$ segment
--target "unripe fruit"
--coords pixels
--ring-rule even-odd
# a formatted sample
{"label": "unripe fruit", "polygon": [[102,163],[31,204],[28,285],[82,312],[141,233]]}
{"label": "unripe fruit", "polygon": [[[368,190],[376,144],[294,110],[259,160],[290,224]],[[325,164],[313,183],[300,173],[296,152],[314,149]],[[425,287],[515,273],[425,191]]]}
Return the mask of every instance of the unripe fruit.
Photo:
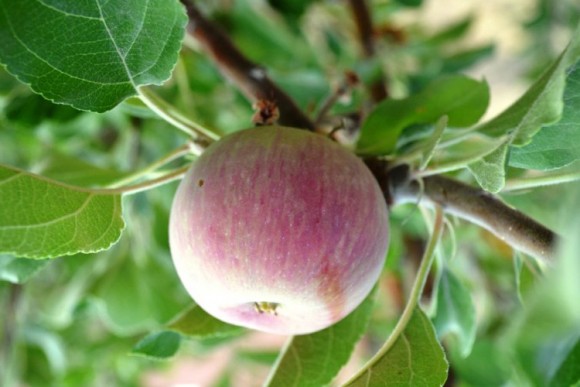
{"label": "unripe fruit", "polygon": [[326,137],[302,130],[280,127],[259,127],[234,133],[209,146],[189,171],[180,185],[173,203],[170,224],[170,243],[174,264],[184,286],[199,306],[215,317],[230,323],[277,334],[305,334],[326,328],[346,316],[367,296],[380,275],[388,244],[388,216],[386,203],[377,182],[361,160]]}

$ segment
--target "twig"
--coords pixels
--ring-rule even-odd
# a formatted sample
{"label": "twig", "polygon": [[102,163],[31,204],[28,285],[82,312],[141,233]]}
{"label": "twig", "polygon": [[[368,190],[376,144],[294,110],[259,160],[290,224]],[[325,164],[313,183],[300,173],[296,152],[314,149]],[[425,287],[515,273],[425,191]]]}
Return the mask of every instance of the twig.
{"label": "twig", "polygon": [[[359,38],[363,51],[364,58],[370,59],[375,56],[374,32],[373,29],[372,18],[366,0],[349,0],[349,5],[358,30]],[[378,102],[388,97],[388,93],[385,84],[384,76],[382,74],[368,87],[374,102]]]}
{"label": "twig", "polygon": [[315,124],[300,109],[293,100],[268,77],[264,68],[251,61],[239,50],[222,30],[209,20],[205,18],[191,0],[181,0],[186,8],[189,19],[188,32],[199,42],[202,47],[211,57],[222,73],[236,85],[252,103],[262,100],[271,101],[277,105],[280,113],[279,124],[315,131]]}
{"label": "twig", "polygon": [[12,366],[14,366],[15,347],[15,343],[18,327],[18,323],[19,307],[22,296],[22,286],[18,284],[9,284],[7,294],[7,304],[4,310],[4,320],[2,328],[3,329],[0,356],[0,382],[5,386],[10,386],[14,385],[14,376]]}
{"label": "twig", "polygon": [[516,209],[512,208],[497,197],[481,189],[472,187],[464,183],[442,176],[430,176],[422,179],[420,184],[413,177],[408,165],[401,165],[391,168],[386,161],[377,159],[367,159],[365,161],[379,182],[389,205],[394,205],[406,203],[418,203],[432,205],[439,205],[448,213],[469,221],[486,229],[516,249],[545,262],[555,259],[558,236],[552,231]]}

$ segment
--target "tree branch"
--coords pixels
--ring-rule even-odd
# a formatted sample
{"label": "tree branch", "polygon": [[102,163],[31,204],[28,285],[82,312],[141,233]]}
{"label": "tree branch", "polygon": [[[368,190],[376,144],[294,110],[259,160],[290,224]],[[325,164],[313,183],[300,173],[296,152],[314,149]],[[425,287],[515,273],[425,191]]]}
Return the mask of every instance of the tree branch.
{"label": "tree branch", "polygon": [[552,231],[516,209],[512,208],[497,197],[483,190],[443,176],[432,176],[423,178],[421,182],[413,178],[410,168],[406,165],[401,165],[391,168],[386,161],[377,159],[364,160],[377,179],[390,206],[405,203],[419,203],[431,205],[439,205],[448,213],[469,221],[486,229],[516,249],[543,261],[549,261],[555,259],[558,236]]}
{"label": "tree branch", "polygon": [[[364,57],[368,59],[375,57],[374,31],[373,29],[372,18],[366,0],[349,0],[349,5],[358,30],[359,38],[363,51]],[[381,73],[378,79],[373,82],[369,87],[369,91],[374,102],[378,102],[388,97],[388,94],[383,75]]]}
{"label": "tree branch", "polygon": [[238,87],[250,101],[255,102],[262,100],[273,101],[277,106],[280,113],[279,124],[315,131],[315,124],[300,109],[293,100],[268,77],[264,68],[249,60],[233,43],[221,29],[203,15],[191,0],[180,0],[186,8],[189,17],[188,32],[200,43],[203,48],[211,57],[222,73]]}

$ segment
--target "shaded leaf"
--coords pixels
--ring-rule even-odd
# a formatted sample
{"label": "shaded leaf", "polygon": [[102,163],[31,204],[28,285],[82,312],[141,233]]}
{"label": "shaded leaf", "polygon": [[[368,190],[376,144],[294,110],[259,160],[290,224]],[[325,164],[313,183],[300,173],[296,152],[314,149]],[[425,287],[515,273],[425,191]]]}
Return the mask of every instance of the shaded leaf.
{"label": "shaded leaf", "polygon": [[549,170],[563,167],[572,163],[580,158],[580,61],[568,72],[564,94],[564,106],[561,119],[557,123],[544,127],[535,135],[530,143],[523,147],[513,147],[510,154],[509,163],[513,167],[529,169]]}
{"label": "shaded leaf", "polygon": [[69,184],[82,187],[101,186],[105,186],[123,178],[127,174],[116,170],[103,168],[96,166],[81,159],[73,157],[57,152],[53,152],[42,162],[39,173],[46,177]]}
{"label": "shaded leaf", "polygon": [[438,337],[443,338],[447,335],[452,334],[456,341],[461,356],[465,357],[470,353],[476,337],[476,323],[475,308],[469,291],[449,269],[443,269],[437,287],[436,300],[437,298],[437,307],[436,314],[433,321]]}
{"label": "shaded leaf", "polygon": [[223,322],[210,315],[199,306],[195,306],[180,316],[168,326],[168,328],[189,338],[203,338],[224,337],[236,335],[240,334],[244,332],[244,328]]}
{"label": "shaded leaf", "polygon": [[394,151],[397,140],[404,128],[413,124],[433,123],[442,116],[447,115],[449,120],[448,125],[452,127],[465,127],[475,124],[485,112],[489,99],[489,90],[486,81],[478,81],[462,76],[449,76],[437,79],[420,92],[405,99],[389,99],[378,104],[365,121],[362,126],[360,139],[357,144],[357,152],[364,154],[387,154]]}
{"label": "shaded leaf", "polygon": [[107,249],[119,239],[124,225],[121,212],[121,196],[66,185],[49,179],[7,166],[0,166],[0,241],[0,252],[31,258],[50,258],[78,253],[90,253]]}
{"label": "shaded leaf", "polygon": [[360,339],[367,327],[372,309],[374,290],[358,308],[345,318],[333,326],[312,334],[295,336],[286,344],[279,357],[266,384],[268,386],[292,385],[297,386],[316,386],[327,385],[338,373],[350,357],[355,345]]}
{"label": "shaded leaf", "polygon": [[131,352],[132,354],[144,356],[157,359],[166,359],[170,358],[176,354],[180,346],[181,341],[181,337],[178,333],[169,331],[161,331],[163,332],[154,333],[147,336],[135,345]]}
{"label": "shaded leaf", "polygon": [[441,346],[437,340],[433,326],[430,321],[421,310],[417,307],[404,330],[392,347],[375,362],[358,374],[356,378],[346,385],[351,386],[442,386],[447,377],[448,364]]}
{"label": "shaded leaf", "polygon": [[566,357],[558,369],[550,382],[550,386],[554,387],[563,386],[577,386],[580,381],[580,339],[578,339],[575,345],[568,353]]}
{"label": "shaded leaf", "polygon": [[187,20],[182,6],[177,1],[159,0],[145,0],[77,1],[65,2],[53,0],[0,0],[0,61],[6,65],[9,71],[46,98],[56,102],[68,104],[78,109],[102,112],[111,109],[127,97],[136,94],[136,88],[142,85],[162,83],[168,79],[176,62]]}
{"label": "shaded leaf", "polygon": [[26,282],[47,265],[51,261],[44,260],[20,259],[12,256],[4,255],[0,255],[0,280],[2,280],[16,284],[22,284]]}
{"label": "shaded leaf", "polygon": [[[156,262],[153,257],[145,256],[138,259],[139,253],[124,240],[122,245],[118,246],[114,255],[124,260],[117,267],[109,269],[106,277],[99,287],[96,294],[103,306],[103,316],[113,330],[122,334],[139,332],[145,329],[152,329],[171,320],[184,308],[186,298],[176,274],[173,269],[167,270]],[[118,252],[124,247],[125,251]]]}

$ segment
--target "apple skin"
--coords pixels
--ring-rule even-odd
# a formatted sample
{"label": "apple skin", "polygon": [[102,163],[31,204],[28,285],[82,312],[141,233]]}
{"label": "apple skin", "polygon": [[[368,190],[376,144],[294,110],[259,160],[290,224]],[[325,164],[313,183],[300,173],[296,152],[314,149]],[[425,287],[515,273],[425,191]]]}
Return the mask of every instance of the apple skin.
{"label": "apple skin", "polygon": [[183,284],[196,303],[214,317],[229,323],[271,333],[286,335],[305,334],[323,329],[339,321],[359,305],[370,292],[382,270],[388,246],[388,214],[386,202],[376,180],[360,159],[326,137],[303,130],[277,126],[247,129],[226,136],[206,149],[185,176],[175,196],[170,217],[170,246],[175,267]]}

